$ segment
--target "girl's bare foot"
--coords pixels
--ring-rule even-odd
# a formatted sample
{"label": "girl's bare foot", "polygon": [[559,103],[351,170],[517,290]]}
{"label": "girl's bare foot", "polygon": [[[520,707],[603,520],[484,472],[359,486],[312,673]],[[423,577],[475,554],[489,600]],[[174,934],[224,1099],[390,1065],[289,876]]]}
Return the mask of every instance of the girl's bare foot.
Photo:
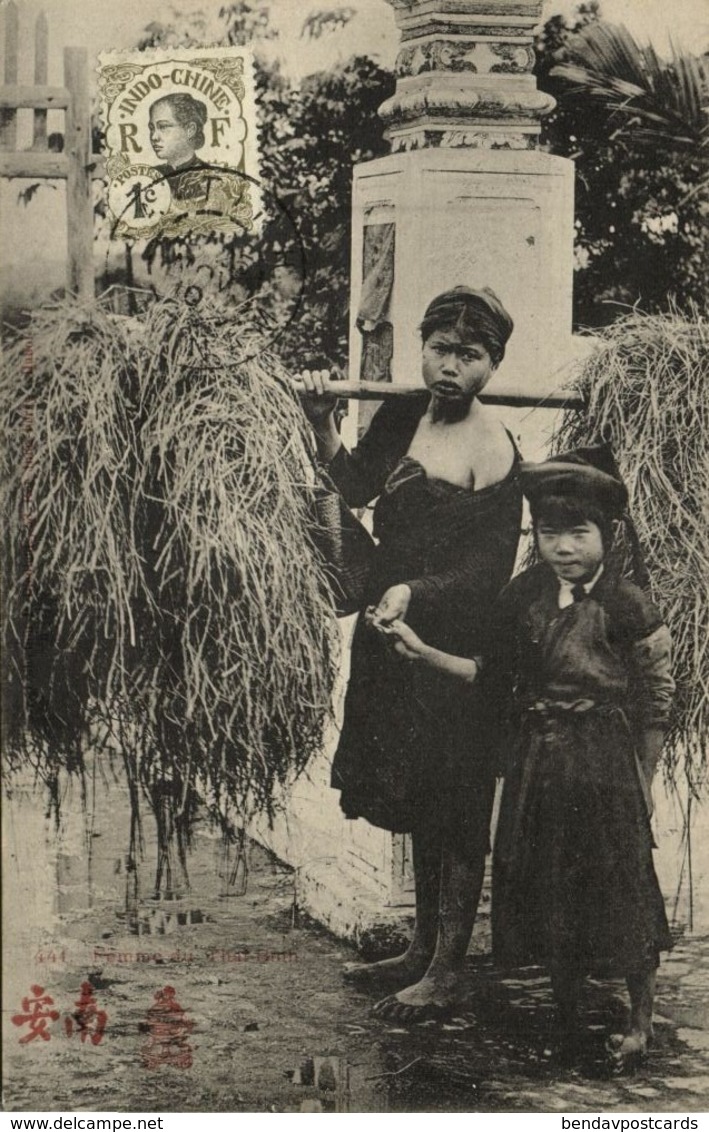
{"label": "girl's bare foot", "polygon": [[609,1037],[606,1046],[612,1072],[620,1074],[634,1067],[643,1060],[646,1054],[648,1043],[653,1034],[640,1030],[631,1030],[626,1034],[614,1034]]}
{"label": "girl's bare foot", "polygon": [[630,1026],[626,1034],[615,1034],[610,1036],[606,1045],[612,1072],[619,1074],[636,1066],[645,1056],[648,1044],[653,1035],[652,1020],[656,978],[656,969],[651,967],[627,974],[627,984],[631,1003]]}
{"label": "girl's bare foot", "polygon": [[420,979],[428,968],[432,956],[410,949],[400,956],[371,963],[348,962],[343,968],[343,978],[348,981],[365,984],[383,982],[405,986]]}

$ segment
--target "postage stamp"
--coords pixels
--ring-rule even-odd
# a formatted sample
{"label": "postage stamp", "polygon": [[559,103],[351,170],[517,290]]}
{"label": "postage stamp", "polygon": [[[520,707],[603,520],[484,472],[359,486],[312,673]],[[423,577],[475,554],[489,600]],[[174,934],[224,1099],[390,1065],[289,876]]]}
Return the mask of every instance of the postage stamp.
{"label": "postage stamp", "polygon": [[251,52],[244,46],[99,54],[98,83],[100,112],[105,135],[109,211],[113,222],[112,235],[119,239],[192,236],[215,232],[258,232],[261,215],[258,158],[258,135]]}

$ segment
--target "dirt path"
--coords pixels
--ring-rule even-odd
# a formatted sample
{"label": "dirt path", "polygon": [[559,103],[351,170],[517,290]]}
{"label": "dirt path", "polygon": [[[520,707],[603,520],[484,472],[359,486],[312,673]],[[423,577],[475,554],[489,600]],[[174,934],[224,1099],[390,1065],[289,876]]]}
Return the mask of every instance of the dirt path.
{"label": "dirt path", "polygon": [[[548,982],[538,970],[517,979],[501,978],[484,959],[470,958],[470,1001],[456,1019],[404,1028],[378,1021],[368,1012],[375,997],[342,984],[340,969],[353,952],[296,914],[292,873],[254,846],[245,895],[229,895],[220,840],[205,827],[198,829],[190,862],[191,892],[184,900],[158,903],[144,897],[126,910],[125,840],[127,812],[121,787],[114,784],[97,799],[88,859],[82,822],[71,816],[58,839],[45,821],[37,795],[20,790],[5,808],[4,1104],[12,1110],[225,1111],[648,1111],[704,1111],[709,1104],[709,940],[683,941],[660,970],[655,1047],[643,1071],[624,1079],[607,1078],[601,1043],[608,1026],[621,1023],[623,1012],[618,984],[590,984],[587,995],[587,1044],[579,1063],[563,1070],[543,1057],[551,1008]],[[32,1026],[12,1023],[32,985],[43,987],[60,1018],[45,1022],[49,1040],[38,1036],[22,1043]],[[149,889],[155,855],[148,845],[139,881]],[[95,1007],[76,1005],[87,979]],[[105,1012],[105,1029],[98,1039],[100,1011]]]}

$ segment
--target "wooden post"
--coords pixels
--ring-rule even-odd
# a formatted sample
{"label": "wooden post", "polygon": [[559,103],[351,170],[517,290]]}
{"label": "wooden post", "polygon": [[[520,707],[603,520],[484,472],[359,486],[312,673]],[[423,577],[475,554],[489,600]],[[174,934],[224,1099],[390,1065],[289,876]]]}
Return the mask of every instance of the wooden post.
{"label": "wooden post", "polygon": [[[3,82],[9,85],[16,84],[18,77],[18,10],[14,0],[10,0],[6,7],[5,26],[6,32],[4,70]],[[17,111],[13,109],[3,109],[0,113],[0,149],[11,150],[16,149],[17,129]]]}
{"label": "wooden post", "polygon": [[[45,13],[41,12],[37,18],[35,26],[35,50],[34,79],[36,85],[46,85],[48,77],[48,25]],[[39,109],[34,112],[33,148],[43,150],[47,148],[47,110]]]}
{"label": "wooden post", "polygon": [[68,160],[67,195],[68,266],[67,289],[83,298],[93,297],[95,288],[93,260],[93,212],[90,169],[91,157],[91,129],[87,53],[84,48],[64,48],[64,81],[70,95],[66,116],[65,137],[65,150]]}

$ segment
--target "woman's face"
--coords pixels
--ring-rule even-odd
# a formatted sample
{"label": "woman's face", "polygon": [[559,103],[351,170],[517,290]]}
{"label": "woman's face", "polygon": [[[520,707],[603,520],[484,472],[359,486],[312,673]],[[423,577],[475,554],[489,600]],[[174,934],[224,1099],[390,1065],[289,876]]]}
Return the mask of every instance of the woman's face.
{"label": "woman's face", "polygon": [[425,383],[435,398],[447,403],[468,402],[484,388],[495,367],[488,351],[480,340],[463,339],[456,329],[435,330],[425,341],[422,351],[422,372]]}
{"label": "woman's face", "polygon": [[159,160],[176,167],[192,159],[195,152],[194,139],[196,132],[196,126],[192,121],[184,126],[179,123],[175,117],[173,109],[168,101],[159,101],[150,108],[149,132],[151,144]]}

